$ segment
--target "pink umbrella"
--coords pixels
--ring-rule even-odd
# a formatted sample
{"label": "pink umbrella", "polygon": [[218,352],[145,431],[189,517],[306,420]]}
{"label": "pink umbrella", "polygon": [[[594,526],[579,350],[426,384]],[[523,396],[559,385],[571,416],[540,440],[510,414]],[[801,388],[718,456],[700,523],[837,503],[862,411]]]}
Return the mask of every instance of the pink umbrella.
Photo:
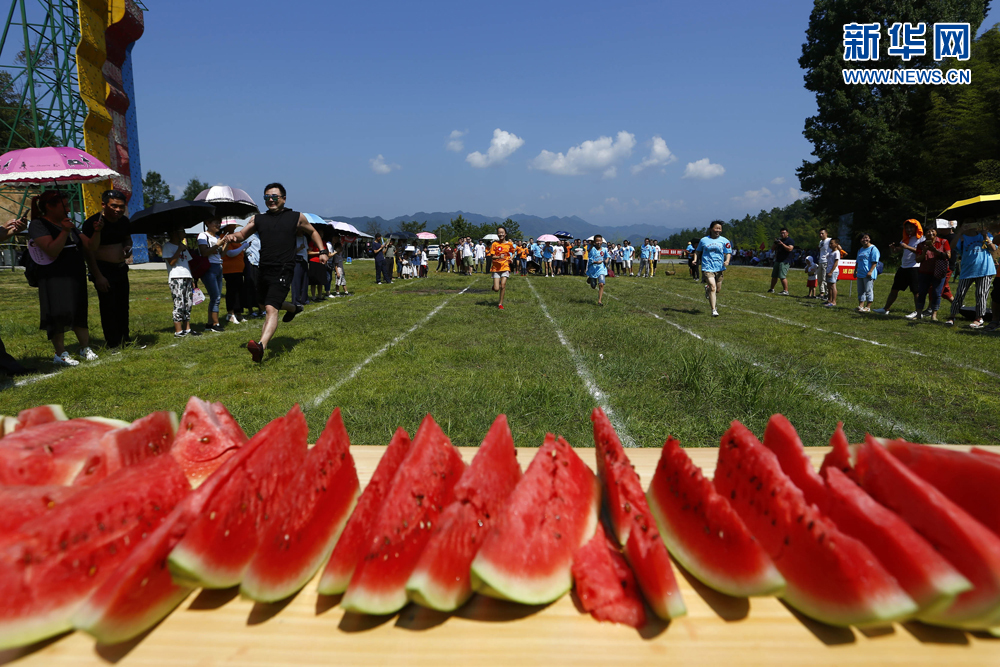
{"label": "pink umbrella", "polygon": [[544,242],[558,242],[561,240],[554,235],[550,234],[544,234],[537,237],[537,241]]}
{"label": "pink umbrella", "polygon": [[417,238],[423,240],[433,240],[437,238],[436,235],[430,232],[417,232]]}
{"label": "pink umbrella", "polygon": [[51,183],[94,183],[106,180],[119,174],[100,161],[80,149],[69,147],[45,147],[41,148],[27,148],[10,151],[0,157],[0,183],[15,186],[27,186]]}

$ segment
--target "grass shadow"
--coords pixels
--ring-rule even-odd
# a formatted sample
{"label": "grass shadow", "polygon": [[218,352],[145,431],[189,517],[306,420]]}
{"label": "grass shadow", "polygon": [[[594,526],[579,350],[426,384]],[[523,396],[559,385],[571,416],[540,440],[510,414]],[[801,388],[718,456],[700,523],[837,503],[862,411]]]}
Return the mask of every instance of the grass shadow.
{"label": "grass shadow", "polygon": [[454,616],[470,620],[486,622],[509,622],[526,618],[536,614],[548,607],[552,603],[541,605],[526,605],[510,601],[494,599],[483,595],[475,594],[465,605],[455,612]]}
{"label": "grass shadow", "polygon": [[662,309],[664,312],[668,312],[692,315],[696,315],[704,313],[705,311],[694,307],[686,309],[680,308],[675,308],[665,307]]}
{"label": "grass shadow", "polygon": [[339,604],[343,597],[343,594],[329,595],[318,594],[315,603],[315,615],[320,616]]}
{"label": "grass shadow", "polygon": [[748,617],[750,607],[748,597],[733,597],[717,591],[701,582],[676,561],[672,559],[677,566],[682,575],[696,592],[720,618],[727,622],[733,622],[742,620]]}
{"label": "grass shadow", "polygon": [[198,596],[193,600],[188,609],[197,611],[204,610],[213,610],[223,607],[234,599],[239,595],[239,586],[222,589],[202,589]]}
{"label": "grass shadow", "polygon": [[285,599],[270,603],[256,602],[248,616],[246,626],[253,626],[263,624],[271,619],[283,610],[301,593],[301,589]]}
{"label": "grass shadow", "polygon": [[73,629],[48,638],[47,638],[26,646],[16,647],[0,650],[0,665],[8,664],[26,657],[48,647],[74,632]]}
{"label": "grass shadow", "polygon": [[401,611],[395,625],[397,627],[413,631],[423,631],[437,627],[445,623],[451,616],[451,614],[423,607],[414,603],[411,603]]}
{"label": "grass shadow", "polygon": [[391,614],[378,616],[351,612],[345,612],[338,626],[341,631],[349,633],[358,633],[372,630],[390,621],[397,614]]}
{"label": "grass shadow", "polygon": [[970,645],[969,639],[965,632],[958,629],[941,627],[928,625],[917,621],[902,622],[902,626],[916,639],[921,643],[930,644],[953,645]]}
{"label": "grass shadow", "polygon": [[[275,360],[280,358],[293,350],[300,340],[289,336],[280,336],[271,339],[268,344],[265,357],[272,360]],[[242,342],[241,347],[247,344]]]}
{"label": "grass shadow", "polygon": [[835,646],[856,643],[856,638],[852,629],[848,627],[836,627],[816,620],[804,615],[784,601],[778,600],[787,608],[796,619],[818,639],[827,646]]}

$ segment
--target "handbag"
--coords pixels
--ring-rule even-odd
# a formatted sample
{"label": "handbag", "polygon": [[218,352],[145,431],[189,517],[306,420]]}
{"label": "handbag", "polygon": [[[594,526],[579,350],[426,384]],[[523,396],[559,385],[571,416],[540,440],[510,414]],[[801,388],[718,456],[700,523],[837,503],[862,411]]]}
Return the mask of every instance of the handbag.
{"label": "handbag", "polygon": [[189,268],[192,275],[192,279],[195,281],[199,280],[209,269],[210,265],[209,258],[204,256],[199,255],[189,259]]}
{"label": "handbag", "polygon": [[196,306],[204,302],[206,298],[204,294],[200,288],[194,288],[192,291],[192,304]]}

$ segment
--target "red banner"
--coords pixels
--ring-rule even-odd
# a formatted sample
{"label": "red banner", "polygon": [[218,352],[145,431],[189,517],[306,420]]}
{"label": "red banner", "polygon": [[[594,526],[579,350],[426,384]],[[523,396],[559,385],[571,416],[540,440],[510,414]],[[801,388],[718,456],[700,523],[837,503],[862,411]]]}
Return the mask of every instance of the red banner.
{"label": "red banner", "polygon": [[838,280],[856,281],[856,260],[847,260],[841,259],[838,264],[839,273],[838,276]]}
{"label": "red banner", "polygon": [[686,251],[682,250],[664,249],[660,249],[660,257],[683,257],[686,253]]}

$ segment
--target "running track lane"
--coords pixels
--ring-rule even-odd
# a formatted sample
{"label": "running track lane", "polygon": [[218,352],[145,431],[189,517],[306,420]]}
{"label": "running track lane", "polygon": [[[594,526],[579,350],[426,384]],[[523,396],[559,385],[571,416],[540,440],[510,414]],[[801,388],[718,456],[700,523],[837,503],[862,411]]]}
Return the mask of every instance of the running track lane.
{"label": "running track lane", "polygon": [[533,284],[532,279],[525,279],[537,300],[543,313],[553,326],[560,342],[568,351],[575,364],[576,371],[590,394],[604,411],[618,435],[623,446],[633,448],[638,446],[629,435],[608,402],[606,394],[597,386],[592,375],[584,362],[582,357],[568,341],[554,318],[549,312],[545,303]]}

